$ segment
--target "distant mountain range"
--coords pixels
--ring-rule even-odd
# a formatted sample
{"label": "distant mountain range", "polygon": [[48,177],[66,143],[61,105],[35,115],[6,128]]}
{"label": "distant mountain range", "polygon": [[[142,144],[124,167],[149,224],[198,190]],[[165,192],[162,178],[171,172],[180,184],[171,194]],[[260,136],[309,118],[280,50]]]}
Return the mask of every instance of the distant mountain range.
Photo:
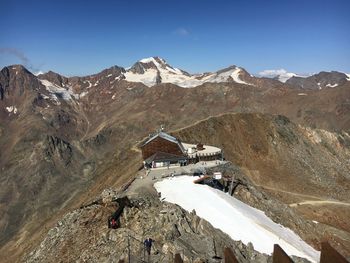
{"label": "distant mountain range", "polygon": [[[209,117],[229,113],[246,113],[281,114],[300,125],[333,131],[350,133],[350,83],[348,75],[337,72],[323,72],[305,78],[292,76],[284,82],[271,78],[253,76],[241,67],[233,66],[212,73],[192,74],[171,66],[165,60],[158,57],[139,60],[130,68],[114,66],[92,75],[77,77],[67,77],[51,71],[36,76],[21,65],[12,65],[3,68],[0,73],[0,213],[3,215],[0,220],[0,254],[13,257],[26,251],[45,229],[41,226],[55,219],[53,215],[78,204],[82,200],[86,201],[91,194],[98,194],[100,190],[115,184],[119,184],[132,176],[141,163],[138,153],[133,149],[136,143],[162,124],[169,130],[182,128]],[[255,125],[243,119],[238,122],[248,130],[255,130]],[[256,149],[255,145],[250,145],[251,149]]]}
{"label": "distant mountain range", "polygon": [[[184,88],[190,88],[199,86],[205,83],[215,83],[234,82],[240,84],[251,85],[255,86],[270,85],[274,86],[277,85],[265,77],[261,78],[251,75],[244,69],[235,65],[213,72],[209,72],[197,74],[191,74],[183,70],[174,67],[170,65],[163,59],[159,57],[150,57],[138,61],[130,68],[125,68],[117,66],[112,67],[94,75],[83,77],[74,77],[70,79],[84,79],[86,83],[90,83],[89,78],[95,79],[102,74],[108,72],[105,77],[109,79],[110,85],[117,81],[139,82],[149,87],[162,83],[171,83]],[[281,74],[275,77],[271,78],[298,88],[307,89],[318,89],[335,87],[341,85],[350,80],[350,74],[341,73],[341,72],[332,71],[330,72],[322,72],[308,76],[301,76],[294,73],[287,73]],[[50,71],[50,72],[38,75],[39,79],[52,79],[56,85],[60,86],[65,81],[67,85],[68,78],[59,75]],[[100,83],[96,82],[91,85],[97,85]]]}

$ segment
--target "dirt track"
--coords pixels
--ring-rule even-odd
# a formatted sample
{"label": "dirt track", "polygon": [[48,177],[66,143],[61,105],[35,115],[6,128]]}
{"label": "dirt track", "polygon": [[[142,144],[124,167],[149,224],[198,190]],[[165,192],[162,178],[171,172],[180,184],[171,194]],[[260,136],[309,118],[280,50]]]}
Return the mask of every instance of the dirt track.
{"label": "dirt track", "polygon": [[301,205],[317,205],[332,204],[339,205],[350,206],[350,203],[343,202],[339,201],[329,200],[311,201],[309,200],[310,201],[305,201],[297,203],[289,204],[290,207],[295,207]]}

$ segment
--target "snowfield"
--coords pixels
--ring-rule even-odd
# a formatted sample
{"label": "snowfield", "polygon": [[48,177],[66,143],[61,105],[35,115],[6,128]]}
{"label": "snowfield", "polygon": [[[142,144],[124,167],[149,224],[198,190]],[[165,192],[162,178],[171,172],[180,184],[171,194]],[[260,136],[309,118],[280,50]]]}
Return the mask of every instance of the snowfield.
{"label": "snowfield", "polygon": [[274,222],[261,211],[250,206],[225,193],[205,185],[193,184],[194,178],[190,176],[180,176],[156,182],[154,185],[157,191],[161,193],[161,198],[165,198],[165,201],[179,205],[189,212],[195,210],[198,216],[208,221],[215,227],[221,230],[227,234],[234,240],[240,240],[247,245],[250,241],[256,250],[262,253],[272,254],[274,244],[279,244],[288,255],[293,255],[306,258],[312,262],[319,262],[320,253],[307,244],[297,235],[293,231]]}
{"label": "snowfield", "polygon": [[60,104],[58,96],[67,101],[73,100],[73,97],[77,99],[79,98],[79,95],[74,93],[72,89],[71,88],[67,89],[66,89],[55,84],[47,80],[39,79],[42,84],[46,87],[46,89],[50,94],[51,98],[59,105]]}

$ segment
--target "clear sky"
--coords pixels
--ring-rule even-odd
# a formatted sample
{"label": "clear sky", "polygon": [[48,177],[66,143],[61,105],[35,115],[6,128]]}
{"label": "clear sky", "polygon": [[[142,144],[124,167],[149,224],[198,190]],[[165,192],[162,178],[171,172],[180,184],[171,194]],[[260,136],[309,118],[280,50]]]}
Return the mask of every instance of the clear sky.
{"label": "clear sky", "polygon": [[193,73],[197,72],[212,71],[234,64],[243,67],[254,74],[267,69],[285,69],[290,72],[303,73],[336,70],[350,73],[350,0],[264,0],[220,1],[195,0],[179,1],[174,0],[112,1],[21,0],[0,0],[1,11],[0,22],[0,66],[19,63],[24,64],[33,71],[45,71],[52,70],[69,76],[91,74],[113,65],[130,66],[139,59],[152,56],[162,56],[170,64]]}

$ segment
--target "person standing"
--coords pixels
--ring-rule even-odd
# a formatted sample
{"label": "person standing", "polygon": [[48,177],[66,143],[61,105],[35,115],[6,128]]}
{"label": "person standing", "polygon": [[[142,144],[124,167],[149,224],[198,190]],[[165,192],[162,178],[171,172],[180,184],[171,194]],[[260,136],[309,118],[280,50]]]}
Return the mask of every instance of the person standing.
{"label": "person standing", "polygon": [[151,248],[151,244],[149,240],[149,238],[147,238],[146,240],[145,238],[144,245],[144,259],[146,262],[145,251],[147,252],[147,262],[150,262],[150,256]]}
{"label": "person standing", "polygon": [[147,238],[144,242],[144,246],[146,251],[148,255],[148,257],[149,257],[151,253],[152,243],[154,242],[151,238]]}

